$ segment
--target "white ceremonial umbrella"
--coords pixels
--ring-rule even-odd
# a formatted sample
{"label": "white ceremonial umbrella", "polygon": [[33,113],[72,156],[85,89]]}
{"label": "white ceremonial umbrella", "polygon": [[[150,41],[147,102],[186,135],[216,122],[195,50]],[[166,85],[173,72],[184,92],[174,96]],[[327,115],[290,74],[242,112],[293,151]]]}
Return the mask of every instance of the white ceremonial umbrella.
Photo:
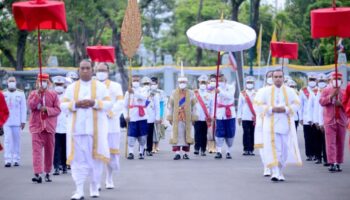
{"label": "white ceremonial umbrella", "polygon": [[[205,21],[191,27],[186,33],[190,43],[201,48],[205,49],[218,51],[217,71],[216,82],[216,89],[218,86],[218,81],[220,61],[220,51],[233,52],[242,51],[249,48],[253,47],[256,41],[256,32],[252,28],[248,26],[234,21],[226,20],[220,19],[222,20],[213,20]],[[216,111],[217,93],[215,93],[214,110],[214,120],[216,117]],[[215,122],[213,128],[213,134],[215,129]]]}

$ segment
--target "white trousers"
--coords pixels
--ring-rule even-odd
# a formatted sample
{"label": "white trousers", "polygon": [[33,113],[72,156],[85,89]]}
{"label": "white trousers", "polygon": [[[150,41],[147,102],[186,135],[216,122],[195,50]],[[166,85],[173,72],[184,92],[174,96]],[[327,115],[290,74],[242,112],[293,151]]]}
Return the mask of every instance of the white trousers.
{"label": "white trousers", "polygon": [[[118,149],[120,152],[120,133],[108,133],[108,140],[109,148],[112,149]],[[112,154],[111,152],[110,157],[110,161],[107,165],[110,169],[114,170],[118,170],[120,169],[119,156],[120,158],[119,154]]]}
{"label": "white trousers", "polygon": [[74,147],[74,157],[71,163],[71,167],[72,177],[76,185],[77,191],[78,193],[83,194],[83,190],[84,184],[87,178],[90,178],[92,185],[96,186],[100,184],[103,166],[103,161],[93,159],[92,155],[93,147],[93,137],[90,135],[77,135],[73,137]]}
{"label": "white trousers", "polygon": [[275,145],[276,149],[277,157],[279,164],[280,167],[284,167],[287,160],[288,154],[288,134],[283,134],[275,133]]}
{"label": "white trousers", "polygon": [[20,149],[21,127],[19,126],[4,126],[4,159],[5,163],[11,163],[15,162],[19,163],[20,159]]}

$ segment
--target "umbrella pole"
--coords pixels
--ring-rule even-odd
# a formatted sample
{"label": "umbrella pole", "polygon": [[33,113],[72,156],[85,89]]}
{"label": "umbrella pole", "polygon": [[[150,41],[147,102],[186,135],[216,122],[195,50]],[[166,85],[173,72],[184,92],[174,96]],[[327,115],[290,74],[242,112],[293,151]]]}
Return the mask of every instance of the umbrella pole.
{"label": "umbrella pole", "polygon": [[216,74],[216,84],[215,93],[214,106],[214,110],[213,125],[212,130],[214,141],[215,139],[216,118],[217,104],[217,91],[216,91],[218,87],[219,70],[221,57],[220,56],[220,51],[218,51],[217,69]]}
{"label": "umbrella pole", "polygon": [[[127,122],[126,132],[125,147],[125,158],[127,158],[128,154],[128,136],[129,130],[130,116],[130,109],[131,95],[132,94],[128,93],[129,97],[128,95],[128,106],[127,110],[129,121],[129,122]],[[130,57],[129,60],[129,76],[128,85],[128,89],[132,87],[131,81],[132,77],[132,70],[131,63],[132,59]]]}
{"label": "umbrella pole", "polygon": [[[40,26],[38,26],[38,39],[37,37],[38,43],[38,56],[39,68],[39,72],[41,78],[42,72],[42,57],[41,42],[41,38],[40,40],[41,35],[40,30]],[[40,87],[42,87],[42,80],[40,77]]]}
{"label": "umbrella pole", "polygon": [[[337,46],[336,35],[334,38],[334,56],[335,68],[335,72],[337,75],[338,71],[338,58],[337,54],[338,56],[337,51]],[[336,81],[336,87],[338,87],[338,81]]]}

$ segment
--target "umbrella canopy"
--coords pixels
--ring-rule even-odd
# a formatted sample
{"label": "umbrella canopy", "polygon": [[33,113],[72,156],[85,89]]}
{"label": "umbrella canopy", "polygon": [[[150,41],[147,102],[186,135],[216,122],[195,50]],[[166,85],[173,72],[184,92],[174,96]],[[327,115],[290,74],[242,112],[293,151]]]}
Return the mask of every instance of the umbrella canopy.
{"label": "umbrella canopy", "polygon": [[37,1],[15,2],[12,6],[14,16],[17,26],[21,30],[25,30],[32,31],[38,29],[60,30],[67,31],[68,27],[66,21],[66,16],[64,2],[58,1],[35,0]]}
{"label": "umbrella canopy", "polygon": [[325,8],[313,10],[311,12],[311,32],[312,38],[322,38],[334,36],[343,37],[350,37],[350,8],[348,7],[342,7],[338,8]]}
{"label": "umbrella canopy", "polygon": [[298,57],[298,43],[284,42],[271,42],[270,45],[271,53],[273,57],[287,58],[290,59],[297,59]]}
{"label": "umbrella canopy", "polygon": [[231,52],[235,52],[240,51],[251,48],[255,45],[256,39],[256,34],[254,30],[250,27],[246,25],[234,21],[226,20],[209,20],[195,25],[188,29],[186,33],[190,43],[201,48],[210,50]]}
{"label": "umbrella canopy", "polygon": [[109,62],[114,63],[115,61],[115,51],[114,47],[110,46],[88,46],[87,49],[87,53],[93,62]]}

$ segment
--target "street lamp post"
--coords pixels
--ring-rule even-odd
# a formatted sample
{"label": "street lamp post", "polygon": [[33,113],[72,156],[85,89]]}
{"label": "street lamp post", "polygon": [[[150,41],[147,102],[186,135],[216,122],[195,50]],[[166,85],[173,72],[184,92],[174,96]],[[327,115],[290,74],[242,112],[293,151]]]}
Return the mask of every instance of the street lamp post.
{"label": "street lamp post", "polygon": [[[254,55],[254,51],[253,47],[249,49],[249,66],[250,68],[249,73],[252,77],[253,75],[253,63]],[[252,15],[253,11],[253,0],[251,0],[250,3],[250,25],[252,28],[253,24],[253,19]]]}

